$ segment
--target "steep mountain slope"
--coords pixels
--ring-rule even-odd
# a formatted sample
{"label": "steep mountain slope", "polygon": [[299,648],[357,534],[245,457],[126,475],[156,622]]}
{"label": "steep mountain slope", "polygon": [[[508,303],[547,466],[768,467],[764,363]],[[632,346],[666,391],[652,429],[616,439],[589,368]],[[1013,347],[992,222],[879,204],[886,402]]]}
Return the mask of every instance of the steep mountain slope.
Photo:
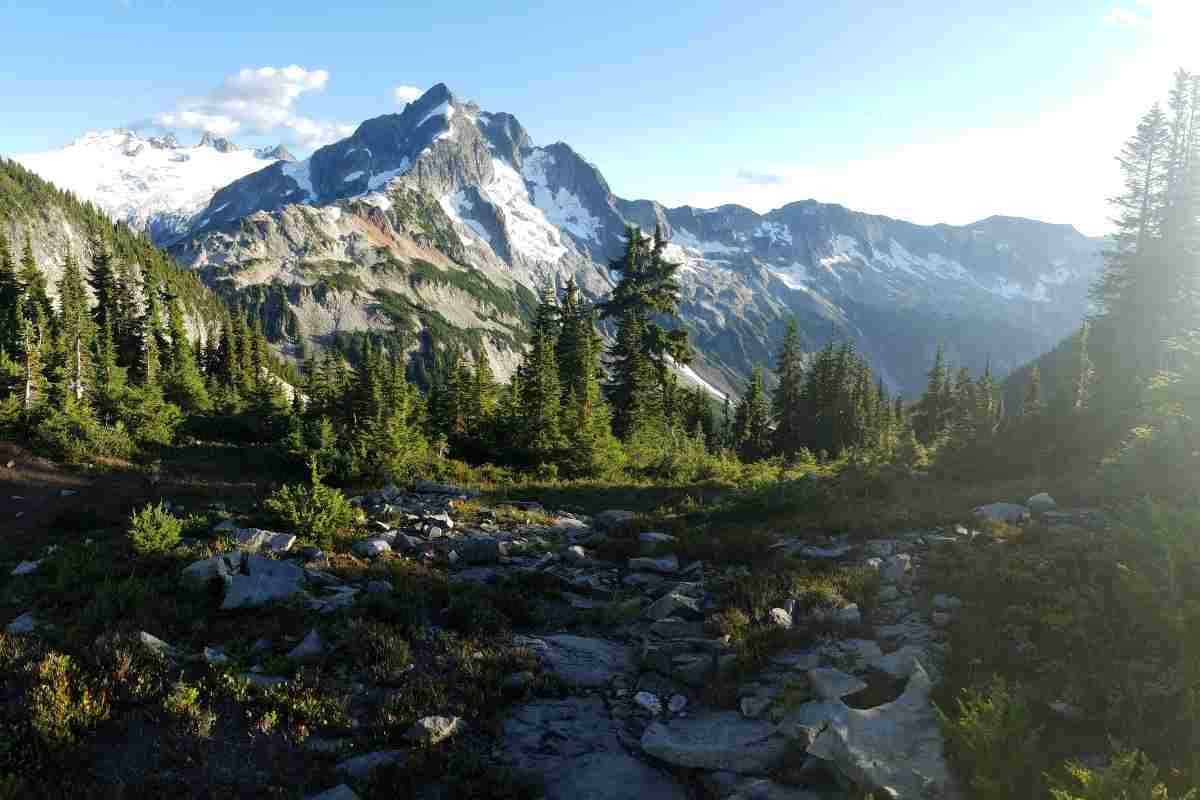
{"label": "steep mountain slope", "polygon": [[[486,346],[505,376],[515,364],[522,313],[533,290],[573,279],[592,297],[602,297],[615,282],[606,264],[619,253],[626,223],[663,227],[671,239],[670,255],[682,263],[683,317],[698,347],[694,376],[721,391],[737,390],[753,365],[767,363],[788,319],[797,317],[810,349],[832,338],[852,337],[894,390],[915,394],[939,342],[946,343],[950,360],[979,371],[988,360],[997,372],[1010,370],[1051,347],[1079,322],[1087,308],[1087,287],[1100,266],[1103,244],[1068,227],[998,216],[965,226],[920,226],[807,199],[761,215],[741,206],[668,208],[649,200],[626,201],[614,195],[600,171],[562,142],[539,148],[513,115],[487,112],[438,85],[398,113],[365,121],[349,138],[318,150],[302,162],[275,162],[218,190],[171,247],[176,256],[234,298],[265,309],[270,333],[288,350],[327,345],[347,336],[399,337],[413,347],[449,337],[469,347]],[[413,277],[430,272],[421,263],[437,268],[438,280]],[[397,316],[394,295],[408,308]]]}
{"label": "steep mountain slope", "polygon": [[122,223],[115,223],[102,211],[43,180],[14,161],[0,160],[0,232],[7,240],[15,258],[20,258],[28,241],[39,269],[47,278],[49,295],[57,300],[57,286],[67,254],[73,255],[86,267],[92,256],[91,230],[106,230],[119,263],[128,265],[134,285],[140,292],[142,271],[149,270],[182,302],[187,327],[192,337],[203,339],[211,325],[219,321],[225,309],[221,299],[192,272],[182,268],[171,257]]}
{"label": "steep mountain slope", "polygon": [[134,230],[145,231],[159,244],[167,243],[187,229],[194,214],[206,205],[218,189],[277,160],[295,160],[284,147],[244,151],[226,139],[205,134],[196,146],[179,145],[174,136],[144,137],[130,130],[118,129],[89,133],[60,150],[16,156],[15,160],[52,182],[99,206],[114,219],[128,223]]}

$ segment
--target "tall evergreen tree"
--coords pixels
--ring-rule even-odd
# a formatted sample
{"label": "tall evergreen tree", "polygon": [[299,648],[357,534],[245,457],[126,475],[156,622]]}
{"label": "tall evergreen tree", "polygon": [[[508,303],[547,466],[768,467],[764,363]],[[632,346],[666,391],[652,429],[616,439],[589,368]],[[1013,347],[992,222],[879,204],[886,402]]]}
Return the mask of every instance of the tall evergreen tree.
{"label": "tall evergreen tree", "polygon": [[549,289],[543,291],[533,324],[531,349],[526,355],[518,370],[523,431],[521,437],[521,444],[535,459],[545,460],[562,446],[561,423],[562,392],[559,379],[559,367],[557,357],[557,342],[560,330],[559,310]]}
{"label": "tall evergreen tree", "polygon": [[772,398],[772,416],[775,426],[773,442],[775,451],[786,456],[791,456],[800,451],[805,445],[808,411],[804,399],[804,374],[802,346],[796,321],[791,319],[788,324],[784,337],[777,352],[775,368],[779,381]]}
{"label": "tall evergreen tree", "polygon": [[748,462],[759,460],[769,455],[771,444],[770,419],[770,405],[765,393],[762,367],[756,367],[746,385],[746,389],[736,408],[734,418],[734,435],[736,451],[742,460]]}
{"label": "tall evergreen tree", "polygon": [[15,359],[22,358],[24,349],[22,342],[25,331],[24,318],[24,288],[18,276],[16,264],[7,240],[0,230],[0,353],[5,353]]}
{"label": "tall evergreen tree", "polygon": [[91,355],[95,336],[95,327],[89,311],[88,297],[79,263],[69,252],[64,262],[64,270],[58,286],[60,308],[57,351],[57,371],[63,396],[77,403],[82,403],[93,386],[93,376]]}

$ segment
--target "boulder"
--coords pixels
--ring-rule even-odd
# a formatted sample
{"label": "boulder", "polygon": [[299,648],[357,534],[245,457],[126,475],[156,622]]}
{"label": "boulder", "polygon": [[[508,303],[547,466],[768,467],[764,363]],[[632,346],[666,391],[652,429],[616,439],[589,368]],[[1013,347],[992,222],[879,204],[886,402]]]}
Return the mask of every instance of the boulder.
{"label": "boulder", "polygon": [[170,659],[177,657],[179,653],[178,649],[157,637],[145,631],[140,631],[137,635],[138,642],[145,649],[165,658]]}
{"label": "boulder", "polygon": [[31,612],[27,612],[14,619],[6,628],[7,633],[20,635],[33,633],[40,625],[40,623]]}
{"label": "boulder", "polygon": [[654,556],[672,547],[676,541],[676,537],[662,532],[644,532],[639,535],[639,545],[642,556]]}
{"label": "boulder", "polygon": [[405,757],[404,752],[397,750],[375,751],[340,762],[335,768],[338,775],[356,780],[368,778],[374,771],[382,767],[400,763]]}
{"label": "boulder", "polygon": [[502,765],[507,766],[518,776],[541,784],[541,796],[547,800],[687,800],[689,793],[663,771],[628,753],[621,743],[622,732],[607,710],[603,698],[590,696],[553,700],[542,700],[516,708],[504,724],[497,755]]}
{"label": "boulder", "polygon": [[1034,513],[1044,513],[1053,511],[1057,508],[1057,504],[1054,498],[1047,493],[1043,492],[1031,496],[1026,502],[1026,506]]}
{"label": "boulder", "polygon": [[205,588],[211,581],[219,579],[228,582],[232,575],[240,571],[247,553],[240,550],[234,550],[192,563],[182,571],[181,579],[184,584],[196,589]]}
{"label": "boulder", "polygon": [[716,771],[720,770],[753,775],[765,775],[782,762],[791,749],[791,742],[770,722],[746,719],[736,711],[713,713],[652,723],[643,734],[640,745],[645,753],[675,766]]}
{"label": "boulder", "polygon": [[816,668],[808,671],[809,681],[814,693],[819,697],[826,700],[840,699],[856,693],[868,688],[868,684],[857,678],[839,670],[828,668]]}
{"label": "boulder", "polygon": [[928,654],[924,648],[914,645],[907,645],[895,651],[875,658],[868,663],[868,668],[885,674],[896,680],[906,680],[910,677],[917,662],[928,663]]}
{"label": "boulder", "polygon": [[836,625],[857,625],[862,623],[862,615],[858,605],[853,603],[837,609],[833,611],[830,617],[830,621]]}
{"label": "boulder", "polygon": [[881,580],[886,583],[894,583],[902,580],[912,568],[912,559],[910,555],[906,554],[899,554],[887,558],[883,561],[879,571]]}
{"label": "boulder", "polygon": [[33,561],[22,561],[15,567],[11,573],[11,576],[19,576],[31,574],[37,571],[41,563],[41,560],[37,560]]}
{"label": "boulder", "polygon": [[674,617],[682,619],[702,619],[702,607],[700,601],[677,592],[671,592],[654,602],[643,612],[643,616],[650,620],[659,621]]}
{"label": "boulder", "polygon": [[633,671],[635,664],[633,651],[628,647],[602,639],[562,634],[540,638],[514,636],[514,645],[532,649],[549,670],[568,683],[587,688],[604,688],[616,677]]}
{"label": "boulder", "polygon": [[418,480],[414,485],[414,491],[418,494],[474,497],[480,493],[476,490],[445,484],[440,484],[425,480]]}
{"label": "boulder", "polygon": [[305,800],[360,800],[359,796],[350,787],[345,784],[341,784],[315,795],[311,795]]}
{"label": "boulder", "polygon": [[357,541],[352,547],[352,552],[361,558],[374,559],[386,554],[392,552],[391,546],[387,540],[378,537]]}
{"label": "boulder", "polygon": [[222,665],[228,663],[230,659],[223,649],[205,646],[202,651],[202,659],[207,663],[213,665]]}
{"label": "boulder", "polygon": [[628,565],[629,569],[636,572],[649,572],[667,575],[673,575],[679,571],[679,559],[673,554],[658,558],[644,557],[633,558],[629,560]]}
{"label": "boulder", "polygon": [[818,560],[840,560],[846,558],[852,551],[852,547],[846,544],[826,547],[812,546],[805,546],[799,549],[799,555],[804,558]]}
{"label": "boulder", "polygon": [[319,660],[325,653],[325,643],[317,630],[313,629],[299,644],[288,653],[286,657],[293,662],[306,663],[311,663]]}
{"label": "boulder", "polygon": [[800,709],[800,716],[820,730],[807,750],[812,755],[833,763],[842,774],[863,791],[900,799],[933,797],[949,800],[960,797],[958,788],[946,762],[942,737],[937,718],[930,700],[931,681],[924,668],[917,662],[904,692],[896,701],[870,709],[853,709],[838,701],[808,704]]}
{"label": "boulder", "polygon": [[472,537],[460,541],[456,547],[456,551],[461,559],[468,564],[486,564],[499,562],[503,554],[504,549],[501,542],[493,537]]}
{"label": "boulder", "polygon": [[644,691],[639,691],[634,695],[633,702],[642,709],[654,716],[658,716],[662,714],[662,705],[660,700],[655,694]]}
{"label": "boulder", "polygon": [[591,523],[592,528],[598,532],[605,533],[610,532],[623,526],[632,520],[635,516],[634,512],[625,510],[614,510],[603,511],[597,514],[592,518]]}
{"label": "boulder", "polygon": [[769,779],[743,776],[732,772],[716,772],[701,776],[700,781],[708,796],[718,800],[821,800],[821,795],[799,787],[781,784]]}
{"label": "boulder", "polygon": [[1030,510],[1026,506],[1010,503],[993,503],[974,508],[974,515],[978,518],[983,520],[1015,524],[1023,523],[1030,518]]}
{"label": "boulder", "polygon": [[793,621],[792,615],[789,611],[782,608],[772,608],[769,612],[770,621],[776,626],[784,630],[792,629]]}
{"label": "boulder", "polygon": [[418,720],[404,735],[405,740],[411,743],[429,746],[435,745],[457,735],[466,729],[466,722],[459,717],[427,716]]}
{"label": "boulder", "polygon": [[265,551],[275,553],[281,553],[289,551],[296,541],[296,536],[264,530],[250,528],[238,530],[233,536],[240,549],[250,552],[256,552]]}
{"label": "boulder", "polygon": [[240,572],[228,576],[224,600],[221,606],[222,610],[253,608],[290,599],[302,593],[305,574],[300,567],[290,562],[274,560],[254,554],[246,554]]}

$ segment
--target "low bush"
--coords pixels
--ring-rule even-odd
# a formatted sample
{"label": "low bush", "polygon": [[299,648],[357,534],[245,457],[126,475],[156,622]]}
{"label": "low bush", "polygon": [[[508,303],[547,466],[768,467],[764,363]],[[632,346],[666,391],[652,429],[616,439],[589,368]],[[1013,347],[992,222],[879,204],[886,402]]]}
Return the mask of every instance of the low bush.
{"label": "low bush", "polygon": [[265,505],[293,530],[300,535],[310,536],[323,548],[332,549],[334,537],[352,525],[357,517],[357,511],[339,490],[324,485],[316,461],[310,461],[311,476],[309,485],[291,485],[280,488],[268,498]]}
{"label": "low bush", "polygon": [[32,727],[44,744],[57,747],[75,744],[82,735],[92,730],[109,716],[108,697],[102,692],[95,692],[70,657],[59,653],[49,653],[36,667],[36,681],[29,691],[28,706]]}
{"label": "low bush", "polygon": [[129,540],[133,548],[139,555],[148,556],[161,555],[170,551],[181,541],[182,522],[168,511],[162,502],[156,505],[148,505],[132,515],[128,535]]}

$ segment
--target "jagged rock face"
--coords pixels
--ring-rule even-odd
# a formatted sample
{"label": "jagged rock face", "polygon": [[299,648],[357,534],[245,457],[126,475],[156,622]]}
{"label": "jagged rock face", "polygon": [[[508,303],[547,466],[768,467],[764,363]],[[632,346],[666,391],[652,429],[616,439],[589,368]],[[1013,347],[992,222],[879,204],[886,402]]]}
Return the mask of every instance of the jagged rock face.
{"label": "jagged rock face", "polygon": [[[439,84],[398,113],[367,120],[350,136],[299,162],[276,162],[219,190],[174,247],[184,262],[203,268],[216,251],[230,264],[243,256],[258,259],[247,273],[264,286],[289,272],[291,260],[306,257],[295,244],[309,239],[289,207],[339,208],[404,187],[425,205],[440,204],[449,225],[432,245],[461,271],[479,270],[493,282],[505,280],[533,289],[574,279],[592,298],[602,297],[614,284],[607,263],[620,253],[626,224],[663,228],[672,242],[667,254],[681,263],[682,313],[699,355],[686,380],[708,383],[716,394],[738,390],[752,366],[768,362],[788,320],[797,319],[810,351],[832,338],[854,340],[888,385],[911,398],[920,390],[937,345],[944,342],[951,363],[1003,373],[1048,349],[1079,323],[1088,310],[1087,288],[1101,266],[1103,244],[1068,227],[998,216],[966,226],[921,226],[808,200],[761,214],[741,206],[667,208],[651,201],[616,198],[599,170],[562,142],[539,148],[512,114],[484,112]],[[290,248],[252,246],[262,211],[274,218]],[[367,247],[347,248],[347,258],[361,269],[374,263]],[[435,310],[451,319],[462,309],[439,306]],[[333,328],[310,334],[318,339],[336,332]]]}

